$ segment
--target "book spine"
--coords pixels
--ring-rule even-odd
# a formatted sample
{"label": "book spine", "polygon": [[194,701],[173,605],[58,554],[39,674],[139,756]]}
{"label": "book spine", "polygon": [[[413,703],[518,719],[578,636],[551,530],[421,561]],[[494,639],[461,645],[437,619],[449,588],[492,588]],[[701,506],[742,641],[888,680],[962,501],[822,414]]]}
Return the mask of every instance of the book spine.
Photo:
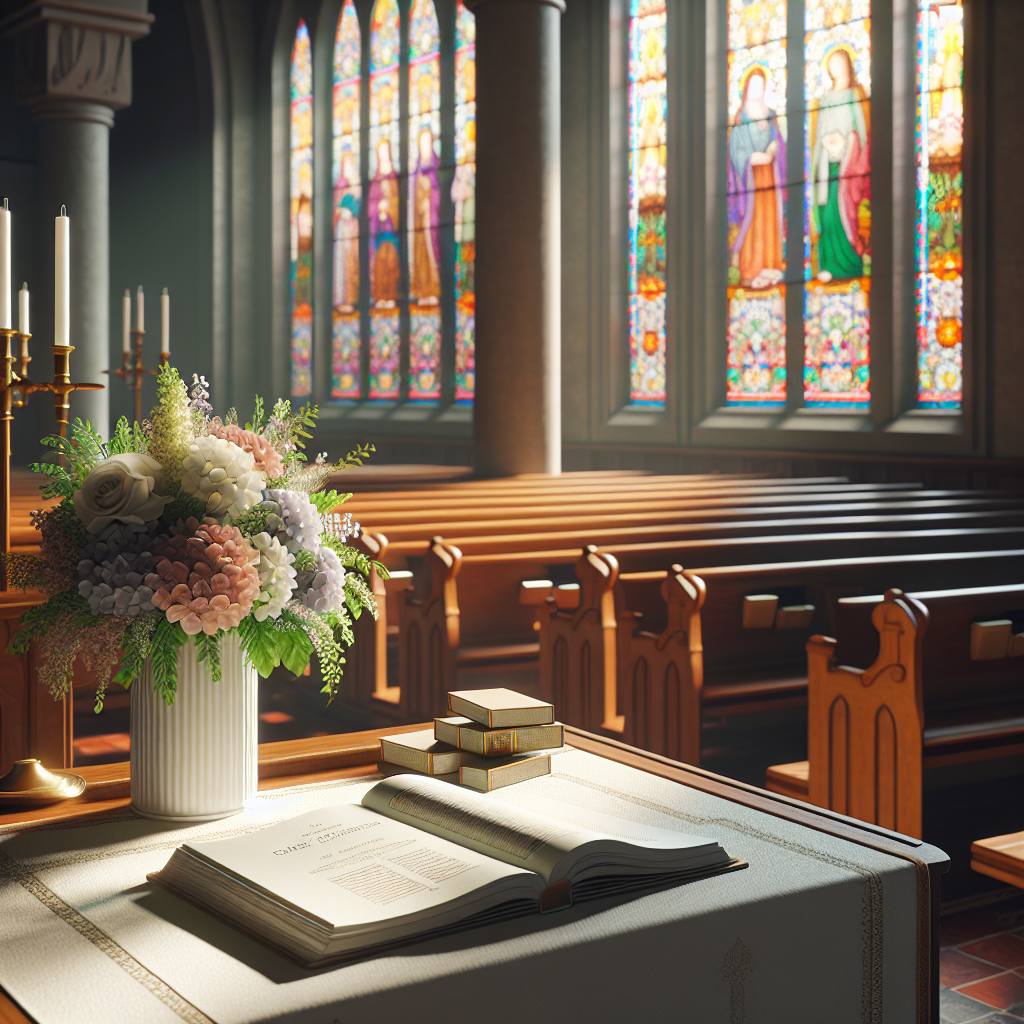
{"label": "book spine", "polygon": [[394,744],[382,739],[381,744],[381,757],[383,761],[429,774],[430,770],[430,756],[427,752],[414,750]]}
{"label": "book spine", "polygon": [[435,719],[435,724],[434,735],[437,740],[447,743],[452,746],[459,746],[459,726],[439,719]]}

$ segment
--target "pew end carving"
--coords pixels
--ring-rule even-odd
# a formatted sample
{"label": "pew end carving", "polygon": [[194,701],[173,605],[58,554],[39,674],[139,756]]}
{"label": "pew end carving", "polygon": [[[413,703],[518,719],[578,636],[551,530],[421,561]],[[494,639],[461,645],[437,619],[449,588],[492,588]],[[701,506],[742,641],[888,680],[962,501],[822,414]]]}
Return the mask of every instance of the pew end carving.
{"label": "pew end carving", "polygon": [[434,536],[422,560],[422,571],[415,573],[417,586],[400,594],[399,698],[397,704],[404,719],[425,720],[446,713],[448,681],[454,680],[460,639],[460,615],[457,595],[456,580],[462,564],[462,554],[459,548],[445,543],[442,537]]}
{"label": "pew end carving", "polygon": [[922,645],[930,618],[925,605],[893,588],[873,610],[870,618],[879,636],[879,654],[866,670],[835,664],[836,639],[817,635],[807,641],[809,802],[919,838],[922,833],[922,794],[924,715],[922,683]]}

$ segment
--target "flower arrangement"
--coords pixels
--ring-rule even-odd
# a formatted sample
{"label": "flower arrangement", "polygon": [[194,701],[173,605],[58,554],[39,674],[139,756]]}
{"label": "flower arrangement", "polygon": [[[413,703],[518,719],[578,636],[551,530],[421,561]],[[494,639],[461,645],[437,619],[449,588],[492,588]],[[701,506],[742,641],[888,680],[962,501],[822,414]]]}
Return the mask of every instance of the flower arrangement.
{"label": "flower arrangement", "polygon": [[43,497],[60,499],[52,507],[31,514],[41,534],[41,555],[6,555],[7,578],[13,586],[40,590],[48,599],[22,616],[23,627],[10,643],[12,653],[25,653],[34,640],[42,640],[40,676],[56,698],[69,692],[76,657],[97,675],[96,711],[101,710],[109,679],[130,687],[149,660],[157,693],[170,705],[176,692],[178,649],[194,637],[198,660],[208,662],[214,681],[220,680],[220,639],[236,633],[248,660],[264,678],[279,664],[299,675],[316,653],[329,700],[337,693],[343,670],[345,647],[353,643],[352,622],[365,612],[377,617],[376,602],[366,581],[373,566],[387,578],[383,567],[346,542],[359,527],[332,510],[352,495],[320,490],[332,473],[361,463],[373,446],[361,446],[336,465],[320,454],[311,464],[302,450],[318,415],[315,405],[293,410],[289,401],[279,400],[266,417],[262,399],[257,396],[253,418],[242,427],[233,408],[223,419],[212,416],[206,379],[195,375],[191,396],[175,368],[166,365],[158,375],[156,404],[149,420],[131,427],[123,417],[106,443],[89,424],[77,419],[65,437],[43,439],[62,458],[30,467],[45,475]]}

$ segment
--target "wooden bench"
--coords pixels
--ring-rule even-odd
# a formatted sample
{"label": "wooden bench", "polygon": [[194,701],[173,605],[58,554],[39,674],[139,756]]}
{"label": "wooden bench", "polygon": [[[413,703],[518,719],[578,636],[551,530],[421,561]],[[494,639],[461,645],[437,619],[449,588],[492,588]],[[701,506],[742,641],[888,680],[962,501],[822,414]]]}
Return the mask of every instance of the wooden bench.
{"label": "wooden bench", "polygon": [[[524,586],[522,595],[552,594],[538,610],[542,694],[557,701],[565,721],[592,729],[620,729],[625,742],[699,765],[704,712],[725,716],[805,705],[807,689],[805,642],[812,633],[833,630],[833,610],[839,597],[863,593],[894,572],[914,589],[938,586],[952,575],[978,586],[1024,579],[1024,549],[1006,551],[927,554],[882,559],[858,558],[699,569],[699,576],[676,565],[664,571],[619,574],[615,560],[597,551],[585,551],[575,567],[577,589]],[[611,662],[603,653],[614,650]]]}
{"label": "wooden bench", "polygon": [[[901,590],[888,590],[884,596],[844,598],[837,603],[837,640],[819,635],[808,641],[808,799],[812,803],[915,836],[921,836],[923,775],[927,769],[1024,755],[1024,689],[1020,685],[1024,653],[1024,584],[904,594]],[[793,794],[799,769],[787,764],[769,769],[768,789]],[[859,651],[864,670],[837,663]]]}
{"label": "wooden bench", "polygon": [[[414,591],[406,594],[405,610],[400,610],[399,664],[427,666],[406,672],[400,668],[400,686],[418,686],[417,679],[431,677],[425,703],[414,704],[422,714],[438,714],[443,693],[455,687],[460,657],[466,665],[471,651],[489,648],[495,658],[500,648],[512,648],[519,662],[540,657],[535,627],[535,606],[520,604],[520,585],[523,580],[569,578],[566,567],[578,561],[580,549],[554,549],[523,553],[467,556],[438,536],[421,562],[413,565]],[[852,556],[873,557],[955,550],[1008,549],[1024,541],[1024,531],[1019,526],[981,529],[916,531],[888,531],[770,536],[615,545],[600,549],[618,560],[621,571],[663,570],[667,561],[691,566],[741,564],[758,555],[776,561],[794,561],[824,557],[840,547]]]}
{"label": "wooden bench", "polygon": [[1024,888],[1024,831],[976,841],[971,845],[971,866],[973,870],[1017,887]]}

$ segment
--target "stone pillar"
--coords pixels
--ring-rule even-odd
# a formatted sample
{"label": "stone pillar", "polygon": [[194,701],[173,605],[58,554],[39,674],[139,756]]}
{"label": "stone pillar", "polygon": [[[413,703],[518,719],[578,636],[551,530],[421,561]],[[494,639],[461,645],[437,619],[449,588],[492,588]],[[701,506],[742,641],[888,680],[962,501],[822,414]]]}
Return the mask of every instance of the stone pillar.
{"label": "stone pillar", "polygon": [[[53,273],[54,219],[64,205],[71,220],[71,344],[76,348],[71,359],[72,380],[110,385],[103,371],[110,368],[109,277],[109,133],[114,123],[114,111],[127,107],[131,100],[131,41],[148,34],[153,16],[147,12],[148,0],[122,0],[115,9],[104,0],[71,0],[58,6],[35,2],[26,4],[0,22],[0,30],[16,37],[16,78],[19,98],[31,107],[39,129],[39,183],[35,245],[38,281],[29,283],[33,293],[32,378],[52,377],[53,303]],[[105,436],[110,435],[108,390],[72,393],[71,416],[89,420]],[[150,324],[157,309],[149,311]]]}
{"label": "stone pillar", "polygon": [[465,0],[476,17],[477,111],[476,293],[476,385],[474,415],[478,470],[487,475],[561,472],[560,20],[565,8],[563,0]]}

